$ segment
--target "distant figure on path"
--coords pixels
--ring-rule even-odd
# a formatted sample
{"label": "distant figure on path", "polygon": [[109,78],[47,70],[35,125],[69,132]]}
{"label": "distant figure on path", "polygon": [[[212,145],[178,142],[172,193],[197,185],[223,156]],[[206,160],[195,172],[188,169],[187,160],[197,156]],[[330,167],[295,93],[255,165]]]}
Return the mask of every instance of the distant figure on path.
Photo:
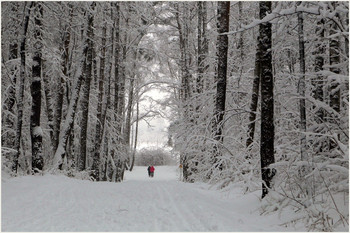
{"label": "distant figure on path", "polygon": [[151,170],[150,172],[151,166],[148,166],[147,171],[148,169],[148,176],[151,177]]}
{"label": "distant figure on path", "polygon": [[151,166],[150,169],[150,176],[153,177],[154,177],[154,173],[155,169],[154,166]]}

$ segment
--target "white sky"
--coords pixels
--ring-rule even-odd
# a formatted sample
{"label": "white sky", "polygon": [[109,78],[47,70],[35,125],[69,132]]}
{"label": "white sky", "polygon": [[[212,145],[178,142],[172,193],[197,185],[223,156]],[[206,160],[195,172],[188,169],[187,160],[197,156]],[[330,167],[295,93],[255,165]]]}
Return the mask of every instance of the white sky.
{"label": "white sky", "polygon": [[[169,124],[168,120],[163,118],[159,116],[152,119],[147,120],[151,126],[150,126],[143,120],[139,122],[138,139],[137,149],[148,147],[163,147],[166,143],[168,139],[167,128]],[[156,100],[162,100],[167,94],[155,88],[144,94],[144,96],[148,96]],[[140,104],[140,113],[142,113],[142,109],[148,109],[150,103],[147,101],[141,101]]]}

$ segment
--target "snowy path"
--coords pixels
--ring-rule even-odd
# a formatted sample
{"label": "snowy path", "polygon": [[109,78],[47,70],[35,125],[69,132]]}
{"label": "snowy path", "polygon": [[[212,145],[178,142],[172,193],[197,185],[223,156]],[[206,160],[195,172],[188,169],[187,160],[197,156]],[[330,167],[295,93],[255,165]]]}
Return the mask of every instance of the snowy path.
{"label": "snowy path", "polygon": [[175,167],[156,167],[155,178],[151,179],[147,177],[146,167],[136,167],[134,171],[126,174],[126,181],[121,183],[98,182],[92,182],[51,175],[22,177],[2,180],[2,231],[292,231],[296,229],[277,226],[282,222],[275,216],[260,216],[257,209],[259,201],[255,193],[243,196],[237,193],[237,198],[229,198],[218,191],[206,190],[199,185],[183,183],[178,181]]}

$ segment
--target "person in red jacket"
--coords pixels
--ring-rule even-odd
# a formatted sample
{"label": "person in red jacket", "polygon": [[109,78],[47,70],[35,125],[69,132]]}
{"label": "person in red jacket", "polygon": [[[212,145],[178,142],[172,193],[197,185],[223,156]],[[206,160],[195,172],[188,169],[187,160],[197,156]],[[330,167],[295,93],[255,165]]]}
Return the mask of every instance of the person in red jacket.
{"label": "person in red jacket", "polygon": [[150,169],[150,173],[151,177],[154,177],[154,173],[155,169],[154,166],[151,166]]}

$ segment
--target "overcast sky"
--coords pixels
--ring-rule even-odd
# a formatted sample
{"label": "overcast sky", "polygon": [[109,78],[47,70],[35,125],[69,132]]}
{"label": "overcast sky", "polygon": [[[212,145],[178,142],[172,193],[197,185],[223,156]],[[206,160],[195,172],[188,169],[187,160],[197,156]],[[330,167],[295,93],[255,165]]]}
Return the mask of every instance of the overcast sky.
{"label": "overcast sky", "polygon": [[[139,122],[139,129],[137,149],[141,149],[145,147],[163,147],[166,143],[168,139],[167,130],[168,125],[169,127],[169,122],[167,119],[160,117],[155,117],[155,118],[147,120],[149,124],[148,124],[143,120]],[[156,88],[144,94],[156,100],[161,100],[166,97],[166,93]],[[150,102],[146,101],[142,101],[140,104],[140,114],[146,110],[144,109],[149,109]],[[161,108],[159,106],[155,108]],[[152,109],[155,110],[157,109]]]}

